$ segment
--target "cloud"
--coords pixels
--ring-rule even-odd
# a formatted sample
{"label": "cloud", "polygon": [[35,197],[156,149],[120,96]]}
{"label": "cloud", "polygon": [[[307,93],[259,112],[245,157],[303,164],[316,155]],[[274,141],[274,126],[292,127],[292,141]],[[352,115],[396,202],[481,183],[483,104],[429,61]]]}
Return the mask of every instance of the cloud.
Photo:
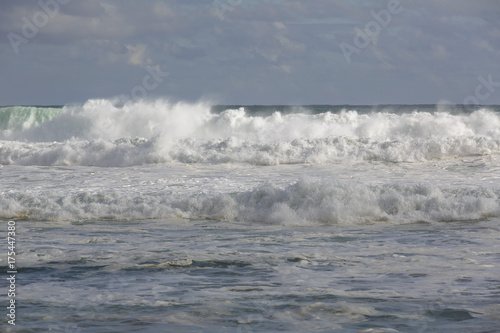
{"label": "cloud", "polygon": [[133,65],[140,66],[150,65],[152,61],[151,60],[151,59],[147,57],[147,49],[146,45],[142,44],[137,44],[139,45],[126,45],[126,49],[128,50],[128,62]]}
{"label": "cloud", "polygon": [[[477,84],[477,76],[500,72],[499,53],[500,26],[497,19],[500,15],[500,8],[497,1],[484,0],[479,2],[448,0],[425,2],[401,0],[403,12],[392,17],[390,22],[362,52],[353,55],[352,64],[347,64],[339,46],[340,42],[353,43],[356,27],[363,29],[373,18],[371,12],[387,9],[387,1],[277,0],[244,0],[225,13],[222,21],[214,12],[213,1],[194,0],[114,1],[104,0],[70,1],[27,43],[20,46],[21,58],[15,55],[6,37],[9,32],[22,33],[23,17],[29,20],[41,9],[37,2],[22,2],[7,0],[0,4],[0,57],[3,64],[20,64],[15,75],[28,81],[33,72],[22,69],[37,63],[41,67],[58,62],[65,73],[95,81],[105,74],[118,86],[100,89],[110,94],[118,89],[124,75],[139,75],[135,71],[146,65],[158,65],[169,70],[172,79],[156,90],[160,94],[171,95],[177,98],[197,98],[204,94],[221,96],[227,102],[284,103],[292,97],[302,101],[335,103],[416,102],[432,102],[444,99],[460,102]],[[90,90],[71,82],[70,88],[83,99],[90,98]],[[65,82],[47,73],[30,80]],[[6,91],[0,93],[0,100],[23,95]],[[54,56],[45,58],[39,56],[50,51]],[[33,87],[26,95],[38,96]],[[6,87],[8,79],[5,75],[0,82]],[[500,97],[493,96],[490,100],[500,102]]]}

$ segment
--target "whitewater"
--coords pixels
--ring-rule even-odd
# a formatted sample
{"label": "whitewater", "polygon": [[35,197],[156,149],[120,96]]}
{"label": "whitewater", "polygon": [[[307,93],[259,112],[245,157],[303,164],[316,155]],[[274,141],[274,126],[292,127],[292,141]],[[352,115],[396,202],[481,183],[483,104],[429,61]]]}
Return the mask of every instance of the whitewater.
{"label": "whitewater", "polygon": [[418,111],[417,106],[412,112],[402,113],[392,110],[366,113],[366,107],[360,112],[354,109],[344,108],[337,112],[328,111],[316,114],[314,108],[291,108],[284,113],[269,108],[268,114],[254,115],[243,107],[212,113],[210,105],[181,103],[171,104],[162,100],[148,103],[142,102],[119,105],[110,100],[90,100],[82,106],[67,106],[59,109],[55,108],[17,107],[0,109],[2,151],[2,164],[45,165],[129,166],[177,161],[184,163],[246,163],[256,165],[270,165],[308,163],[321,164],[349,160],[397,162],[412,162],[481,155],[491,155],[500,150],[500,120],[497,112],[484,108],[463,115],[437,110]]}
{"label": "whitewater", "polygon": [[[158,100],[124,102],[117,99],[92,99],[78,106],[0,106],[0,220],[15,220],[18,229],[19,295],[19,323],[28,332],[305,332],[494,332],[500,325],[499,287],[500,281],[500,106],[422,105],[346,106],[230,106]],[[6,271],[6,256],[2,253],[1,261]]]}

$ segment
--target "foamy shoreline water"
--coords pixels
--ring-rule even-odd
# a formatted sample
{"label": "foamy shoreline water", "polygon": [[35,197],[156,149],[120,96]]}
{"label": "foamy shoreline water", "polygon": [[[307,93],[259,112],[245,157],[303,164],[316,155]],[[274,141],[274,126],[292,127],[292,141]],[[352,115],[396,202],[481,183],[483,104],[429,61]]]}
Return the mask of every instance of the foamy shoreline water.
{"label": "foamy shoreline water", "polygon": [[[16,325],[29,332],[162,332],[166,331],[209,332],[334,332],[433,332],[438,331],[471,332],[495,331],[500,315],[498,304],[500,236],[500,114],[497,107],[444,109],[434,106],[352,107],[285,108],[281,107],[233,107],[215,111],[207,104],[171,104],[162,100],[118,105],[112,100],[91,100],[83,105],[49,109],[32,107],[0,108],[0,220],[15,220],[19,290]],[[0,257],[4,269],[7,257]]]}
{"label": "foamy shoreline water", "polygon": [[18,221],[20,237],[19,269],[18,326],[33,332],[174,332],[190,331],[207,332],[305,332],[360,332],[367,330],[382,332],[475,332],[494,331],[498,325],[498,252],[499,220],[438,224],[419,223],[406,225],[381,224],[314,226],[275,226],[233,222],[168,220],[100,221],[74,223],[31,221]]}

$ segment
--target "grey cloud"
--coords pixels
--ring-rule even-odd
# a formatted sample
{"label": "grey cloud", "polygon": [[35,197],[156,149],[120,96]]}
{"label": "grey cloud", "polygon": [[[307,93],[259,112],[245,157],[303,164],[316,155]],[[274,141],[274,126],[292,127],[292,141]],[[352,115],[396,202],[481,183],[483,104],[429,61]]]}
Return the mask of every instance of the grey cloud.
{"label": "grey cloud", "polygon": [[[32,77],[32,71],[22,70],[34,64],[44,67],[51,61],[60,63],[62,72],[86,79],[81,82],[99,80],[104,74],[116,83],[111,87],[102,86],[102,96],[111,95],[134,84],[124,82],[123,77],[140,76],[140,67],[148,63],[168,68],[172,74],[154,93],[177,98],[200,98],[203,94],[220,96],[223,101],[230,103],[287,103],[293,100],[311,103],[437,102],[442,98],[459,102],[477,86],[477,76],[491,74],[500,81],[500,66],[498,62],[500,39],[500,8],[497,1],[468,1],[446,0],[432,2],[401,0],[404,11],[392,17],[390,24],[380,32],[375,41],[353,56],[352,64],[348,64],[339,46],[340,42],[353,43],[356,27],[363,28],[372,18],[371,11],[386,10],[388,1],[276,0],[244,0],[230,11],[225,12],[223,21],[214,11],[213,1],[131,1],[73,1],[61,7],[60,12],[25,45],[21,45],[21,58],[12,53],[6,34],[13,31],[19,34],[22,16],[30,17],[38,9],[36,3],[5,1],[0,4],[0,32],[4,37],[0,43],[0,61],[5,64],[20,64],[15,74],[8,69],[6,75],[17,75],[29,82],[54,81],[64,83],[49,72]],[[0,93],[0,102],[16,96],[15,101],[26,97],[30,100],[65,98],[60,96],[40,96],[29,84],[23,94],[11,90]],[[94,97],[91,89],[72,83],[65,87],[83,99]],[[500,104],[500,91],[487,102]],[[53,58],[40,56],[52,49]]]}

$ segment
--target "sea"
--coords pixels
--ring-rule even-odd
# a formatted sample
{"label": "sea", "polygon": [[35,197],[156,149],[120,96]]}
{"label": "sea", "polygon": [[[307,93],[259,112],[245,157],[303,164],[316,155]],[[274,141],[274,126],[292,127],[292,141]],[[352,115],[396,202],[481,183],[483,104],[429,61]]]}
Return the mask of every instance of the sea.
{"label": "sea", "polygon": [[[312,105],[308,106],[214,105],[208,102],[172,102],[165,99],[126,101],[115,99],[91,99],[84,103],[61,106],[0,106],[0,219],[3,230],[0,268],[3,273],[0,332],[203,332],[224,333],[269,332],[353,332],[360,333],[425,332],[479,333],[500,332],[500,106],[426,105]],[[9,226],[15,227],[15,296],[9,295],[8,237]],[[15,299],[15,322],[9,316],[11,299]]]}

